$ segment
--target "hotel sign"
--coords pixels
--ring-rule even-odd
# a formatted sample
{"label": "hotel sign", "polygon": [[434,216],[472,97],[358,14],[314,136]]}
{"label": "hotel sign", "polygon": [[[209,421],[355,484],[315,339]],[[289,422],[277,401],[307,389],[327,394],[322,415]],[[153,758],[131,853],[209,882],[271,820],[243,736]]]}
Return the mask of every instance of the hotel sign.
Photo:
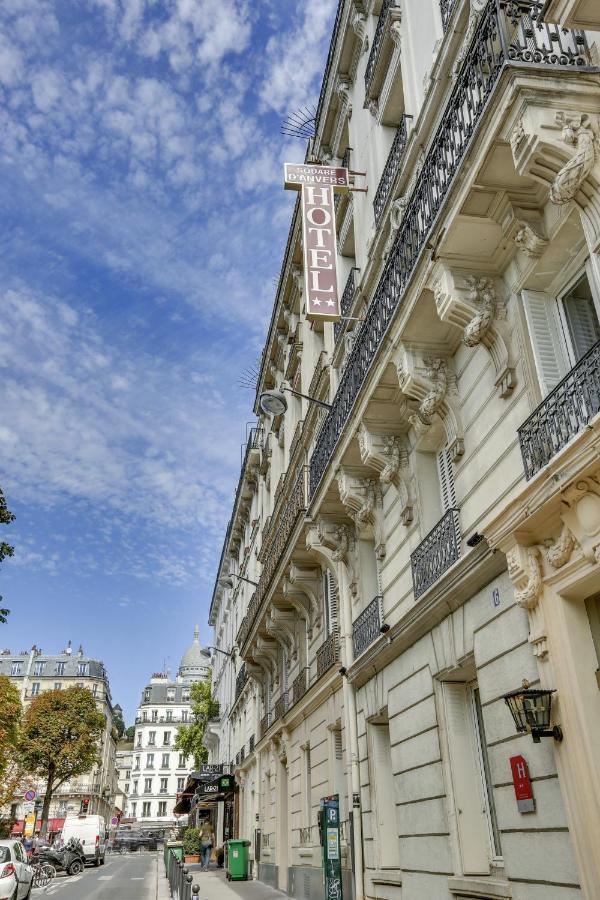
{"label": "hotel sign", "polygon": [[286,164],[285,169],[285,188],[301,190],[301,199],[303,238],[304,276],[307,318],[314,320],[337,321],[341,318],[340,300],[337,283],[337,253],[334,192],[346,192],[349,188],[349,174],[347,169],[327,166]]}

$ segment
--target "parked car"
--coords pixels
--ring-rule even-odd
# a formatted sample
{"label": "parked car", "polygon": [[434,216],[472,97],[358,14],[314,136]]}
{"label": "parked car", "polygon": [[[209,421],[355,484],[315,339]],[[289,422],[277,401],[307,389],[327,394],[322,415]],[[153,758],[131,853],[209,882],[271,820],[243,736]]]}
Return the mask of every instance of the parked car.
{"label": "parked car", "polygon": [[92,863],[97,866],[104,864],[106,848],[106,830],[104,817],[97,815],[83,814],[66,818],[62,829],[61,838],[65,844],[71,839],[79,840],[82,846],[87,864]]}
{"label": "parked car", "polygon": [[27,900],[31,895],[33,884],[33,871],[27,860],[25,851],[20,841],[14,840],[1,840],[0,845],[0,900]]}

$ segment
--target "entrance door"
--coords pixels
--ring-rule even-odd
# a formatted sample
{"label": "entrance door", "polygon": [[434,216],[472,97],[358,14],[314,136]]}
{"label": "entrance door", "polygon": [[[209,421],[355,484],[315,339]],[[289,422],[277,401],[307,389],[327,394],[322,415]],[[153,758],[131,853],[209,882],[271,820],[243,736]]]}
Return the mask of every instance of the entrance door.
{"label": "entrance door", "polygon": [[277,843],[278,873],[278,886],[280,890],[287,892],[288,886],[289,844],[289,837],[290,831],[288,819],[288,781],[287,758],[279,761],[278,782],[278,836]]}

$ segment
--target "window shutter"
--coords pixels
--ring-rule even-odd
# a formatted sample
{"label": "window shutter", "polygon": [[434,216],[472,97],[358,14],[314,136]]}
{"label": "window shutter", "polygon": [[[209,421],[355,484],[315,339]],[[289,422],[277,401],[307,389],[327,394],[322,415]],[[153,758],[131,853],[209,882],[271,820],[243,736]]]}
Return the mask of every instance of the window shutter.
{"label": "window shutter", "polygon": [[464,874],[489,874],[489,865],[488,826],[484,810],[484,802],[481,795],[480,779],[474,754],[473,739],[467,693],[467,686],[462,683],[443,682],[444,706],[457,828]]}
{"label": "window shutter", "polygon": [[339,596],[337,580],[331,572],[327,570],[325,578],[326,607],[327,613],[328,633],[339,633]]}
{"label": "window shutter", "polygon": [[456,508],[456,498],[452,463],[447,450],[443,450],[438,453],[437,460],[438,471],[440,486],[441,500],[443,513],[447,513],[449,509]]}
{"label": "window shutter", "polygon": [[343,758],[342,735],[341,729],[333,731],[334,739],[334,749],[335,759],[341,761]]}
{"label": "window shutter", "polygon": [[544,397],[552,390],[571,368],[560,324],[556,299],[542,292],[527,290],[522,292],[523,304],[541,392]]}

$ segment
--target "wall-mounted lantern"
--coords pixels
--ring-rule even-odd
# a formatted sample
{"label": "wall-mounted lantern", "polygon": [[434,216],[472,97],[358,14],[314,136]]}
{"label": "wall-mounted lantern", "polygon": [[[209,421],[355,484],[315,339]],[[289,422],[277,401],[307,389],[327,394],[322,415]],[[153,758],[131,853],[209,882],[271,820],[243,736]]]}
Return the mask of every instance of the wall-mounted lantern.
{"label": "wall-mounted lantern", "polygon": [[521,688],[508,693],[504,697],[514,720],[516,728],[519,733],[530,732],[535,743],[539,743],[543,736],[553,737],[557,741],[562,741],[564,735],[559,725],[550,726],[552,697],[554,690],[530,689],[528,680],[524,680]]}

